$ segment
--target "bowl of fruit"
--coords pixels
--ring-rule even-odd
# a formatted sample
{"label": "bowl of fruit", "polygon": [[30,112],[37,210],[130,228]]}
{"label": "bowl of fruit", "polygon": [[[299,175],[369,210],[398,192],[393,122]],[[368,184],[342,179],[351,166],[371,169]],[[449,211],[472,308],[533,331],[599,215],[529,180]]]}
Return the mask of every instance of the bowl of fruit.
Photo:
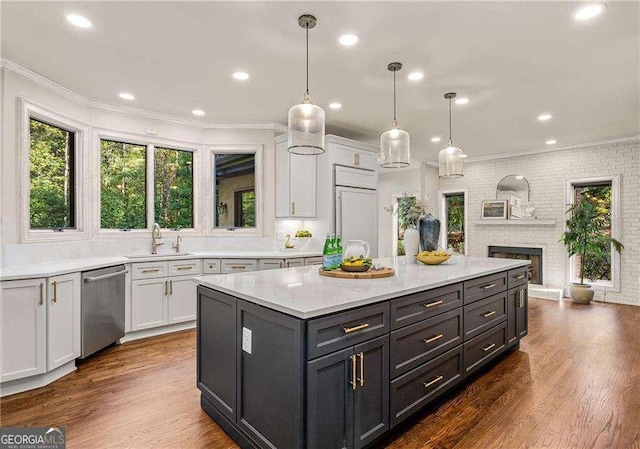
{"label": "bowl of fruit", "polygon": [[418,253],[416,257],[418,261],[422,262],[423,264],[430,265],[437,265],[442,263],[448,260],[452,256],[445,251],[423,251]]}
{"label": "bowl of fruit", "polygon": [[340,267],[343,271],[348,272],[365,272],[369,270],[372,266],[372,259],[353,256],[352,258],[345,259],[341,262]]}

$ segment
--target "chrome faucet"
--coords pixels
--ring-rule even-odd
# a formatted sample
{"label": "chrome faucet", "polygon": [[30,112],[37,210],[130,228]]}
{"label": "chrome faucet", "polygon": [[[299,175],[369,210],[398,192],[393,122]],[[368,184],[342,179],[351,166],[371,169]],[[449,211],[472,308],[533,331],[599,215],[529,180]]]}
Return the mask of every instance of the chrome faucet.
{"label": "chrome faucet", "polygon": [[163,245],[165,244],[161,242],[156,241],[162,238],[160,231],[160,227],[158,223],[154,223],[152,230],[152,237],[151,254],[157,254],[157,247]]}
{"label": "chrome faucet", "polygon": [[182,241],[182,237],[178,235],[175,242],[172,245],[172,249],[174,249],[179,255],[180,251],[180,242]]}

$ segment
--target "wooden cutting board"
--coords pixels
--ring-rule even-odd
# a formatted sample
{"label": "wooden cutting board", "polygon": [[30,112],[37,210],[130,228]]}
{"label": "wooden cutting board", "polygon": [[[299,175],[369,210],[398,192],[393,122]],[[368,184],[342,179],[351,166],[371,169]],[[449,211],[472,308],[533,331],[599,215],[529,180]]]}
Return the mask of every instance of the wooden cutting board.
{"label": "wooden cutting board", "polygon": [[395,273],[394,269],[389,267],[385,267],[381,270],[375,270],[371,269],[366,272],[346,272],[339,268],[335,270],[330,271],[326,271],[321,268],[318,269],[319,274],[323,276],[330,277],[348,279],[372,279],[388,277],[393,276]]}

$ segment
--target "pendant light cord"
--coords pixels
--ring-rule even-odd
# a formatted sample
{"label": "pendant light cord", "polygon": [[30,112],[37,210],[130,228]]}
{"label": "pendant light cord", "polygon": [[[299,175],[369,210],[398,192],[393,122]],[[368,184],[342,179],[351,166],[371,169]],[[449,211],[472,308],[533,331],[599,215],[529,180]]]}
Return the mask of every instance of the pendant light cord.
{"label": "pendant light cord", "polygon": [[394,118],[394,122],[398,121],[397,120],[396,107],[396,72],[394,69],[393,74],[393,102]]}
{"label": "pendant light cord", "polygon": [[452,141],[452,122],[451,103],[451,98],[449,98],[449,139],[450,145]]}
{"label": "pendant light cord", "polygon": [[309,37],[309,24],[307,23],[305,27],[306,29],[306,94],[309,95],[309,40],[308,35]]}

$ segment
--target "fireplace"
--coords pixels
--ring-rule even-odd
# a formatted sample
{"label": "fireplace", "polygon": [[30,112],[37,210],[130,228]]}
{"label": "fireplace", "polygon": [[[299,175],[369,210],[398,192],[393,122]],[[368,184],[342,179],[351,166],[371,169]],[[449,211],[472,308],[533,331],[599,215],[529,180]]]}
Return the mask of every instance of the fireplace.
{"label": "fireplace", "polygon": [[529,275],[530,283],[539,285],[543,285],[542,270],[542,248],[520,247],[494,246],[488,246],[488,257],[530,260],[531,264],[529,267]]}

